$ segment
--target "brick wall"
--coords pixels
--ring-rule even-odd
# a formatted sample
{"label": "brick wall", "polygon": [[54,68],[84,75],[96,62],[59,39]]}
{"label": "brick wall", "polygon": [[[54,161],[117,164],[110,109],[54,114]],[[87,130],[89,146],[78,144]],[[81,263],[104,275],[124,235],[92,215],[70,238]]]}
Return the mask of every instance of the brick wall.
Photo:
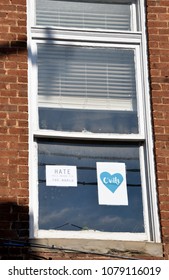
{"label": "brick wall", "polygon": [[[28,237],[28,122],[27,87],[27,68],[26,25],[26,0],[0,0],[0,166],[0,236],[2,244],[2,238],[11,239],[24,239]],[[23,253],[21,249],[12,248],[8,247],[8,249],[0,246],[0,254],[7,255],[7,258],[22,258]]]}
{"label": "brick wall", "polygon": [[[0,180],[0,245],[5,245],[2,239],[15,240],[25,240],[29,237],[28,230],[28,170],[28,113],[27,90],[27,69],[26,28],[26,0],[0,0],[0,166],[1,164]],[[156,163],[157,178],[162,235],[164,247],[165,258],[169,260],[169,152],[169,52],[169,1],[147,0],[147,10],[149,59],[151,80],[150,81],[152,101]],[[22,249],[21,247],[0,246],[0,258],[27,258],[27,248]],[[62,252],[58,252],[51,258],[94,258],[94,256],[69,254]],[[39,253],[40,256],[51,257],[50,253]]]}
{"label": "brick wall", "polygon": [[149,53],[149,58],[151,82],[152,108],[153,114],[155,146],[156,164],[156,169],[159,199],[159,203],[161,222],[162,237],[164,245],[165,258],[169,259],[169,1],[149,0],[147,2],[148,41]]}

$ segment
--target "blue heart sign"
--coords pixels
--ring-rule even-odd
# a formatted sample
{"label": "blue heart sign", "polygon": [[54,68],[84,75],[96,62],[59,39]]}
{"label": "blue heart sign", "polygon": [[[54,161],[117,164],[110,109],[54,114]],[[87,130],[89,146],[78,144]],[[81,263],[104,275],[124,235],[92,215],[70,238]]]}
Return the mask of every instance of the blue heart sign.
{"label": "blue heart sign", "polygon": [[97,162],[96,165],[97,171],[97,175],[98,197],[98,201],[99,205],[128,205],[127,180],[126,182],[126,167],[125,163],[113,162]]}
{"label": "blue heart sign", "polygon": [[108,172],[103,172],[100,174],[100,178],[102,182],[107,188],[108,189],[113,193],[119,188],[123,181],[124,180],[122,175],[119,173],[112,174],[112,175]]}

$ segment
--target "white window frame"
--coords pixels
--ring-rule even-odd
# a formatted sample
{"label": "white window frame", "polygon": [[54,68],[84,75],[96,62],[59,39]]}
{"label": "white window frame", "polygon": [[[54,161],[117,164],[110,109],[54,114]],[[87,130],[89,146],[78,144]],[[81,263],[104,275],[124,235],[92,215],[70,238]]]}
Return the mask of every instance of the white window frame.
{"label": "white window frame", "polygon": [[[147,55],[146,42],[144,1],[138,0],[137,5],[133,4],[133,20],[134,18],[138,9],[140,17],[138,21],[140,25],[138,29],[142,31],[136,31],[136,23],[134,19],[133,27],[133,31],[118,32],[114,31],[103,32],[103,30],[92,31],[87,30],[85,31],[57,28],[51,28],[50,34],[46,35],[43,27],[35,26],[31,27],[32,21],[35,22],[34,1],[27,0],[28,12],[28,29],[29,77],[28,83],[29,105],[29,158],[30,174],[29,178],[30,190],[30,238],[74,238],[89,239],[112,240],[123,240],[144,241],[144,240],[157,242],[161,242],[158,212],[154,161],[153,150],[153,142],[149,91],[148,74]],[[38,159],[36,138],[51,137],[56,139],[82,139],[86,140],[91,139],[102,139],[116,141],[133,141],[143,143],[140,149],[140,164],[142,184],[147,187],[142,189],[143,195],[143,204],[145,224],[145,233],[117,233],[90,231],[82,231],[78,232],[72,231],[42,230],[38,230],[38,176],[37,165]],[[53,44],[65,44],[77,46],[86,46],[119,47],[136,49],[136,70],[138,79],[137,82],[137,109],[139,117],[139,134],[116,134],[108,133],[106,134],[82,132],[65,132],[49,130],[41,130],[38,128],[39,124],[38,119],[38,109],[37,89],[38,85],[36,56],[37,58],[37,43],[44,43],[49,41]],[[147,176],[145,176],[145,168],[147,171]]]}

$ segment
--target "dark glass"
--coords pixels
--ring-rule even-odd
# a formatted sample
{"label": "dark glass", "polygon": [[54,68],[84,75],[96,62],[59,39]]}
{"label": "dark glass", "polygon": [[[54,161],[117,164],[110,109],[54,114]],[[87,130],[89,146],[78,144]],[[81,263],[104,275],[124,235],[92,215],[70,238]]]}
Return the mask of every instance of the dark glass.
{"label": "dark glass", "polygon": [[115,111],[107,111],[99,110],[101,111],[93,110],[83,110],[73,109],[75,110],[65,109],[39,108],[39,115],[40,129],[47,129],[60,131],[79,132],[86,131],[96,133],[114,133],[125,134],[138,133],[138,121],[136,112],[129,112],[123,111],[119,112]]}
{"label": "dark glass", "polygon": [[[47,230],[51,229],[64,230],[81,230],[90,229],[109,232],[144,232],[143,208],[142,201],[142,192],[140,175],[139,152],[139,146],[132,144],[119,144],[87,142],[83,142],[47,141],[39,140],[38,143],[39,199],[39,228]],[[128,206],[107,206],[98,204],[97,180],[96,175],[96,162],[123,162],[126,164],[127,180],[127,189],[129,202]],[[46,186],[45,165],[66,165],[77,166],[78,187],[58,187]]]}

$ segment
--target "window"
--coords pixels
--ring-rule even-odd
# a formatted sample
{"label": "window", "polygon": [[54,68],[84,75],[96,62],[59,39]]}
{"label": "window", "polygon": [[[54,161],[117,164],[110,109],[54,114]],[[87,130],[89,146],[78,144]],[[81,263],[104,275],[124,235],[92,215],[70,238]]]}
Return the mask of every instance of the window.
{"label": "window", "polygon": [[[53,237],[82,238],[160,241],[156,197],[154,169],[148,84],[144,11],[143,1],[84,0],[78,1],[37,0],[29,2],[29,67],[30,133],[30,189],[31,237]],[[102,205],[98,203],[97,162],[108,163],[124,163],[126,167],[126,173],[128,205]],[[77,186],[49,185],[47,181],[47,166],[72,166],[77,168]]]}

